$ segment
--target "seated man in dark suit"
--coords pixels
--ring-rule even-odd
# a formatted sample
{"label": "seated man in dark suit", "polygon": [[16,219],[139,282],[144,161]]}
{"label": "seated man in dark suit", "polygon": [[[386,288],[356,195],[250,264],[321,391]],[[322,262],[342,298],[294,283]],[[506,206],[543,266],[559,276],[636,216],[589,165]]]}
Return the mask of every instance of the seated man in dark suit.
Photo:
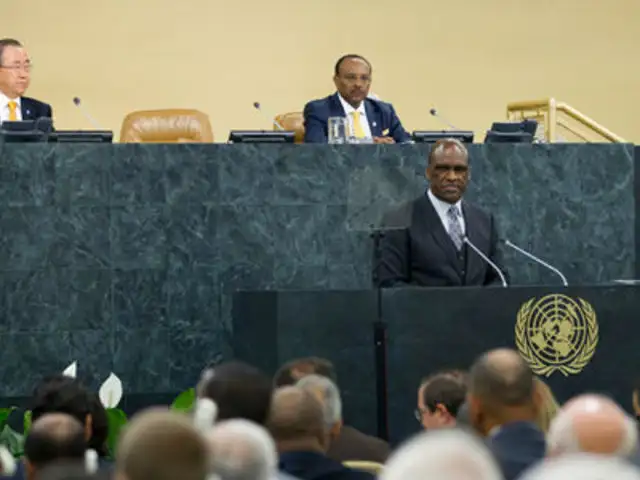
{"label": "seated man in dark suit", "polygon": [[390,213],[383,220],[383,227],[390,229],[382,238],[380,244],[380,259],[373,262],[373,276],[380,288],[405,285],[428,286],[481,286],[500,282],[500,278],[494,269],[464,242],[465,237],[491,260],[504,272],[498,247],[498,236],[495,218],[474,205],[462,200],[470,177],[468,153],[464,145],[456,139],[443,139],[434,144],[429,155],[426,177],[429,181],[429,189],[426,194]]}
{"label": "seated man in dark suit", "polygon": [[311,101],[304,106],[305,143],[328,143],[328,118],[333,117],[346,117],[353,136],[360,139],[372,138],[374,143],[395,143],[406,142],[410,140],[410,136],[404,129],[392,105],[388,103],[368,98],[371,81],[372,68],[370,63],[361,55],[349,54],[340,58],[335,65],[334,80],[337,92],[323,99]]}
{"label": "seated man in dark suit", "polygon": [[329,441],[329,437],[325,424],[322,404],[313,394],[300,387],[290,386],[276,390],[268,423],[268,428],[276,443],[279,455],[279,466],[280,470],[304,480],[371,480],[375,478],[372,474],[351,469],[325,456]]}
{"label": "seated man in dark suit", "polygon": [[502,469],[505,480],[515,480],[527,469],[545,457],[546,451],[546,443],[544,433],[536,426],[537,412],[535,398],[534,376],[529,366],[517,352],[509,349],[497,349],[482,355],[473,365],[470,371],[467,398],[470,421],[477,432],[486,437],[488,445]]}
{"label": "seated man in dark suit", "polygon": [[19,41],[12,39],[0,39],[0,123],[7,121],[36,120],[43,117],[52,118],[52,110],[50,105],[28,97],[23,96],[30,85],[31,62],[27,52]]}
{"label": "seated man in dark suit", "polygon": [[[389,444],[383,440],[365,433],[351,426],[342,424],[338,434],[333,437],[326,455],[330,458],[340,462],[352,460],[370,461],[380,463],[385,463],[390,453]],[[305,376],[314,374],[328,378],[337,386],[337,375],[333,364],[329,360],[317,357],[307,357],[293,360],[285,364],[279,369],[274,378],[274,382],[277,387],[294,385]]]}

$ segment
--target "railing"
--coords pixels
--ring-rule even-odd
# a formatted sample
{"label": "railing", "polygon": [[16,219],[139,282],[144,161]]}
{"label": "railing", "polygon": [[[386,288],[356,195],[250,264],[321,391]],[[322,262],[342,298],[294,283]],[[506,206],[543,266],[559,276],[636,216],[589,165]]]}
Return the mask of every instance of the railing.
{"label": "railing", "polygon": [[515,102],[507,104],[507,118],[513,121],[531,119],[538,121],[539,125],[536,138],[552,143],[566,141],[600,142],[605,141],[617,143],[627,143],[624,139],[567,104],[551,98],[547,100]]}

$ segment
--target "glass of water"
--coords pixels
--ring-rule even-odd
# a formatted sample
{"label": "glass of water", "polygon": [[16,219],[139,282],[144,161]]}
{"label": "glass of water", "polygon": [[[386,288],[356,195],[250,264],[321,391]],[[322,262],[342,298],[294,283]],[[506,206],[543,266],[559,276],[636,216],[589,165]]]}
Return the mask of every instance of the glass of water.
{"label": "glass of water", "polygon": [[328,120],[328,144],[342,144],[346,143],[349,136],[347,119],[343,117],[330,117]]}

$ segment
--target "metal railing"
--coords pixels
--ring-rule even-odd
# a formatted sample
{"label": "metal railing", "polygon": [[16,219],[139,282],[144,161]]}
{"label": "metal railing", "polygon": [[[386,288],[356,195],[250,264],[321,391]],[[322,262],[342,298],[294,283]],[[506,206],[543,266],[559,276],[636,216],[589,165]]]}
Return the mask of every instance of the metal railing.
{"label": "metal railing", "polygon": [[[606,141],[617,143],[627,143],[624,139],[564,102],[559,102],[551,98],[546,100],[514,102],[507,104],[507,118],[512,121],[531,119],[537,120],[539,124],[536,138],[552,143],[563,141],[599,142]],[[563,137],[562,133],[567,134],[575,139]]]}

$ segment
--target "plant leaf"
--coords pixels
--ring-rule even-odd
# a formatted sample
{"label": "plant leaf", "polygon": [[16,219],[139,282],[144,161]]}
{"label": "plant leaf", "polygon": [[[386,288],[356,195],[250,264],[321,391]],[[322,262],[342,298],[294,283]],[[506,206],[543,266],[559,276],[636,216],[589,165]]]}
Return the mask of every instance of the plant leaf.
{"label": "plant leaf", "polygon": [[170,408],[173,410],[187,412],[191,411],[194,405],[195,401],[195,388],[191,388],[179,394],[173,402]]}
{"label": "plant leaf", "polygon": [[123,390],[122,383],[118,377],[112,372],[99,389],[99,397],[102,403],[105,408],[116,408],[122,398]]}
{"label": "plant leaf", "polygon": [[77,376],[77,362],[75,361],[65,368],[65,370],[61,373],[64,375],[72,378],[76,378]]}
{"label": "plant leaf", "polygon": [[125,413],[121,409],[113,408],[106,409],[108,421],[108,433],[107,444],[111,458],[115,457],[117,442],[122,429],[127,423],[127,418]]}
{"label": "plant leaf", "polygon": [[31,427],[32,419],[32,413],[30,410],[26,410],[24,414],[23,421],[23,433],[26,437]]}
{"label": "plant leaf", "polygon": [[11,414],[16,408],[17,407],[10,407],[8,408],[0,408],[0,431],[3,429],[6,424],[8,419]]}
{"label": "plant leaf", "polygon": [[24,441],[25,437],[12,429],[6,424],[0,433],[0,445],[4,445],[15,458],[21,457],[24,453]]}

